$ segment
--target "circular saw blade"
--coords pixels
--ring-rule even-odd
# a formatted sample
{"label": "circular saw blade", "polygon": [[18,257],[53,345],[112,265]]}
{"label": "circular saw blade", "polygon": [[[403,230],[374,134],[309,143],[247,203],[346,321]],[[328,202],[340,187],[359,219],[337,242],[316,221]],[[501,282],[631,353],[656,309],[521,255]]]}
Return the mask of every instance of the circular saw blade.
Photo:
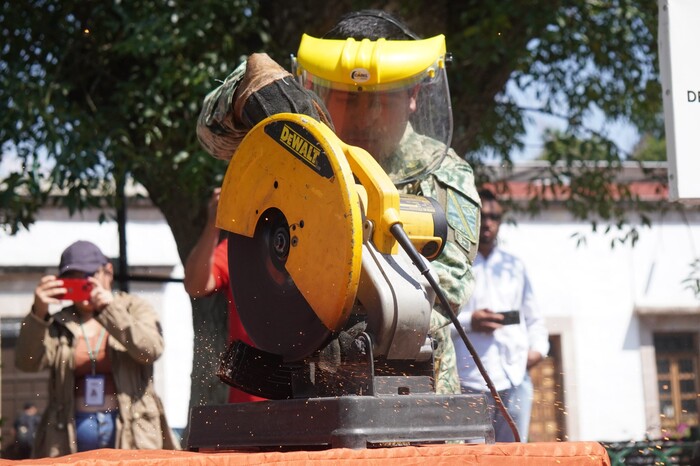
{"label": "circular saw blade", "polygon": [[291,360],[300,359],[321,347],[330,336],[332,332],[318,317],[299,290],[285,267],[289,252],[289,227],[283,213],[276,209],[271,209],[261,216],[255,235],[251,238],[229,232],[229,266],[234,300],[244,327],[257,347],[276,354],[280,354]]}
{"label": "circular saw blade", "polygon": [[233,218],[229,228],[229,265],[232,292],[242,322],[255,346],[291,361],[299,360],[320,349],[333,333],[340,330],[347,320],[356,296],[361,264],[362,231],[361,212],[352,173],[342,151],[342,144],[327,126],[306,117],[282,113],[260,123],[246,137],[232,159],[223,186],[217,218]]}

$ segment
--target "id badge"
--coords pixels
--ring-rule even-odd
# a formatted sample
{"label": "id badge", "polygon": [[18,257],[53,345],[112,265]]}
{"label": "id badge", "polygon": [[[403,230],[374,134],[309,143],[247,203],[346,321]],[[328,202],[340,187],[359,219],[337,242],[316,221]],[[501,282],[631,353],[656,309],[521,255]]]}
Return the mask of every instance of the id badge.
{"label": "id badge", "polygon": [[86,406],[103,406],[105,401],[105,375],[85,375],[85,402]]}

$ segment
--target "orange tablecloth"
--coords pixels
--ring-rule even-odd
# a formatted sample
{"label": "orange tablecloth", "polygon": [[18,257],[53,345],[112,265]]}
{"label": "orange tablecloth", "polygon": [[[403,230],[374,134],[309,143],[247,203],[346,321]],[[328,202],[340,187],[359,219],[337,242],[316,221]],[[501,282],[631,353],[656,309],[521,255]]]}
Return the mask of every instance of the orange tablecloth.
{"label": "orange tablecloth", "polygon": [[23,465],[27,464],[46,465],[102,465],[139,466],[191,465],[214,466],[245,465],[301,465],[306,464],[336,466],[343,465],[366,464],[386,466],[394,465],[407,466],[424,464],[437,465],[460,465],[518,466],[567,465],[610,466],[610,460],[603,446],[595,442],[565,442],[561,443],[530,443],[526,444],[506,443],[470,445],[434,445],[354,450],[348,449],[333,449],[318,451],[272,452],[200,452],[153,450],[121,450],[103,449],[56,458],[18,461],[0,460],[0,465]]}

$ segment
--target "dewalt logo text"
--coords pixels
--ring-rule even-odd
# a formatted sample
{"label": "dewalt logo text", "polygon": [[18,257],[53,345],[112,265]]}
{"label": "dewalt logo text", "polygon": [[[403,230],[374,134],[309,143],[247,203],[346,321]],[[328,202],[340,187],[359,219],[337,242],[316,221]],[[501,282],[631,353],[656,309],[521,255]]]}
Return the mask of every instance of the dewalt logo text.
{"label": "dewalt logo text", "polygon": [[280,134],[279,141],[303,159],[313,166],[317,166],[317,159],[320,153],[320,149],[303,137],[298,133],[285,124]]}

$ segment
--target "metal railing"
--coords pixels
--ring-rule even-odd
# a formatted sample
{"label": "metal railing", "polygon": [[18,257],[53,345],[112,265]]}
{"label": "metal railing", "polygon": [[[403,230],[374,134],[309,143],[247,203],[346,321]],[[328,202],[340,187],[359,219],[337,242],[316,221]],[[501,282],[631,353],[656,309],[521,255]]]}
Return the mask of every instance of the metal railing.
{"label": "metal railing", "polygon": [[625,466],[629,465],[640,466],[652,465],[657,466],[700,466],[700,441],[646,440],[648,441],[622,442],[600,442],[606,449],[611,461],[611,466]]}

